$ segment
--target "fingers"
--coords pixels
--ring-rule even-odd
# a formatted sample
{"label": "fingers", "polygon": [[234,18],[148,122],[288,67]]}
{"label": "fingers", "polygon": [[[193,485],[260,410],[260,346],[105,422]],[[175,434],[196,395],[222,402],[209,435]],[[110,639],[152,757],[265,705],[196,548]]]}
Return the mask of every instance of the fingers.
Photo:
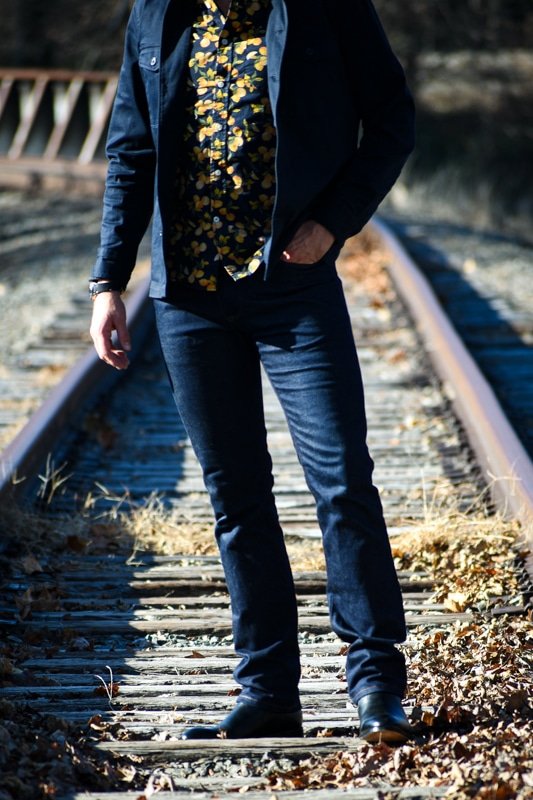
{"label": "fingers", "polygon": [[[117,292],[101,293],[94,301],[93,312],[90,333],[97,353],[100,359],[116,369],[122,370],[127,368],[129,361],[126,351],[130,349],[130,339],[126,321],[125,307]],[[112,338],[114,330],[118,333],[120,347],[117,347]]]}
{"label": "fingers", "polygon": [[100,347],[101,348],[96,347],[97,352],[101,360],[118,370],[125,370],[129,365],[129,360],[125,351],[121,349],[117,349],[113,348],[111,343],[107,342]]}
{"label": "fingers", "polygon": [[282,259],[287,262],[291,262],[297,264],[312,264],[318,262],[330,248],[334,242],[334,236],[323,226],[319,223],[313,220],[308,220],[299,227],[294,236],[282,254]]}
{"label": "fingers", "polygon": [[119,341],[122,347],[126,351],[131,350],[131,345],[129,333],[126,322],[125,314],[119,317],[116,321],[116,329]]}
{"label": "fingers", "polygon": [[100,359],[116,369],[122,370],[128,368],[129,360],[125,351],[119,348],[114,347],[111,335],[104,331],[96,331],[91,333],[96,351]]}

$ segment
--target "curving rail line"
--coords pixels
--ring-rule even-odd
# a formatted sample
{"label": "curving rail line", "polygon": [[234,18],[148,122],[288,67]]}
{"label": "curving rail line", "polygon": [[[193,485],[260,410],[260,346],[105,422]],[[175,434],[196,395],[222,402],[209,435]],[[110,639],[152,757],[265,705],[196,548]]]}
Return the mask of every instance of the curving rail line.
{"label": "curving rail line", "polygon": [[372,225],[391,254],[389,270],[397,289],[418,327],[435,368],[466,430],[468,437],[497,505],[506,514],[520,521],[530,549],[533,545],[533,463],[509,422],[495,394],[444,311],[428,281],[391,231],[381,220],[375,219]]}
{"label": "curving rail line", "polygon": [[[92,346],[68,371],[14,439],[0,454],[0,498],[17,495],[24,483],[22,476],[33,473],[44,460],[63,430],[69,426],[72,414],[77,411],[88,397],[94,397],[104,391],[119,377],[119,373],[108,368],[98,357]],[[149,322],[148,312],[148,290],[149,278],[145,278],[125,302],[131,331],[134,335],[134,348],[131,355],[133,359],[141,344]]]}

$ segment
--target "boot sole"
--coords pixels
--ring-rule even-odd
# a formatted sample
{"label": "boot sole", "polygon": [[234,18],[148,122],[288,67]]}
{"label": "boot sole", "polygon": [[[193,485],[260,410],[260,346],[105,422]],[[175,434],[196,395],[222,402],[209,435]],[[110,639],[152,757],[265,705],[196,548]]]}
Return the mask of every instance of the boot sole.
{"label": "boot sole", "polygon": [[376,729],[378,730],[370,731],[365,734],[360,734],[360,738],[364,739],[367,742],[373,744],[378,744],[383,742],[389,744],[393,744],[404,743],[410,738],[408,733],[390,729]]}

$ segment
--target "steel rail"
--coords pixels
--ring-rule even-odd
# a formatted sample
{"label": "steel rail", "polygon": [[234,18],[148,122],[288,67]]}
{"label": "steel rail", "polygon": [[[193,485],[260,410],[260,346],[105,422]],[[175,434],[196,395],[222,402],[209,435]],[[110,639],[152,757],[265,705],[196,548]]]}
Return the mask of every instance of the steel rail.
{"label": "steel rail", "polygon": [[[520,523],[528,548],[533,551],[533,463],[507,418],[494,392],[445,313],[429,282],[390,229],[381,219],[373,218],[372,227],[391,255],[388,269],[397,290],[410,312],[419,330],[434,366],[453,404],[489,486],[495,503],[506,516],[516,518]],[[533,573],[533,562],[529,562],[529,570]]]}
{"label": "steel rail", "polygon": [[[67,372],[13,440],[0,454],[0,501],[22,494],[38,468],[42,465],[61,431],[71,423],[73,415],[77,414],[91,396],[109,387],[121,374],[101,361],[92,346],[87,351]],[[148,308],[148,292],[149,278],[143,278],[139,285],[125,301],[129,327],[134,341],[133,357],[139,349],[149,321]]]}

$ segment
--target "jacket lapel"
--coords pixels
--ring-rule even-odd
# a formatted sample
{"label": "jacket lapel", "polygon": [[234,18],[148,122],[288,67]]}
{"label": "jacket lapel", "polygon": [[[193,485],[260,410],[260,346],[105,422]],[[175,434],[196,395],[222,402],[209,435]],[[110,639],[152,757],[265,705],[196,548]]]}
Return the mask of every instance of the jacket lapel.
{"label": "jacket lapel", "polygon": [[275,124],[277,115],[277,107],[279,95],[281,65],[286,44],[288,32],[288,22],[287,9],[285,0],[272,0],[272,9],[267,26],[266,37],[268,56],[268,80],[269,92]]}

